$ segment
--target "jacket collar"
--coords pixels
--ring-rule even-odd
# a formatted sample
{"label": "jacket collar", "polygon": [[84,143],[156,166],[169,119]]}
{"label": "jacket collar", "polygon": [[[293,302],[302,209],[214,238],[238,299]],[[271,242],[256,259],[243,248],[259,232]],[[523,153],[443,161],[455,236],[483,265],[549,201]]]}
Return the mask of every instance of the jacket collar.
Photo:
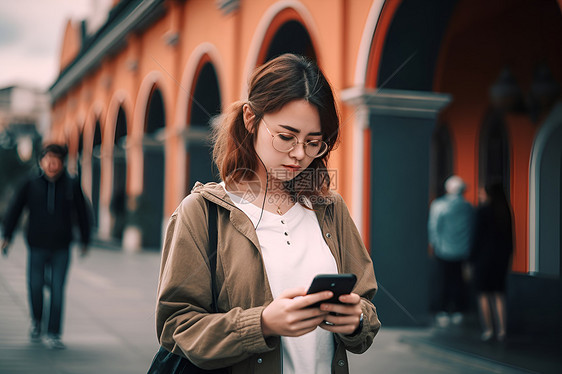
{"label": "jacket collar", "polygon": [[[209,182],[205,184],[200,182],[196,182],[190,193],[200,193],[202,197],[230,211],[234,222],[239,221],[243,218],[238,216],[237,212],[241,212],[232,201],[222,186],[215,182]],[[313,202],[313,208],[317,215],[319,222],[323,222],[324,217],[326,214],[331,215],[333,214],[333,206],[335,202],[333,194],[326,197],[318,199]],[[244,214],[243,214],[244,219],[248,219]]]}
{"label": "jacket collar", "polygon": [[244,212],[237,208],[221,185],[215,182],[211,182],[204,184],[200,182],[196,182],[190,193],[198,193],[205,199],[229,211],[230,213],[230,221],[235,228],[237,230],[251,241],[258,250],[260,250],[259,240],[253,225],[251,221]]}

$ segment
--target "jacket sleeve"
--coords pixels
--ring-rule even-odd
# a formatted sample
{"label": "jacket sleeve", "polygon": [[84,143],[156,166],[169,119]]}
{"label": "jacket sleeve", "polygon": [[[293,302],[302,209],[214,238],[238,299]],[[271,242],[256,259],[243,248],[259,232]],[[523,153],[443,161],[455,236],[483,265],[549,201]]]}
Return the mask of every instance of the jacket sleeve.
{"label": "jacket sleeve", "polygon": [[10,205],[4,218],[3,227],[3,235],[4,239],[10,242],[12,238],[15,229],[17,225],[22,212],[27,202],[28,191],[30,182],[28,179],[18,190]]}
{"label": "jacket sleeve", "polygon": [[381,326],[375,307],[371,302],[377,290],[377,285],[372,261],[355,224],[350,215],[347,207],[340,195],[335,205],[334,215],[337,220],[339,242],[342,259],[342,270],[346,273],[354,273],[357,277],[357,283],[354,292],[361,296],[361,306],[363,314],[363,327],[356,335],[349,335],[337,334],[338,339],[342,342],[347,350],[353,353],[359,354],[364,352],[369,348],[373,341]]}
{"label": "jacket sleeve", "polygon": [[164,241],[160,271],[156,313],[157,334],[161,345],[172,352],[186,357],[195,364],[205,369],[211,369],[230,366],[254,354],[274,350],[279,339],[265,340],[261,328],[261,315],[264,307],[251,308],[246,310],[236,307],[222,313],[212,313],[211,306],[212,302],[211,281],[206,248],[208,244],[207,225],[207,210],[205,200],[197,193],[192,193],[180,205],[169,221]]}

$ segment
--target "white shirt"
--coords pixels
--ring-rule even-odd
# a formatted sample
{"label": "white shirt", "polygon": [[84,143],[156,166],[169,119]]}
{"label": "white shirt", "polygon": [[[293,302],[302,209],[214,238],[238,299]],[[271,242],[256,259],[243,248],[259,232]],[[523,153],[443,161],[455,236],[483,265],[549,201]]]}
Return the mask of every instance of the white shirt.
{"label": "white shirt", "polygon": [[[315,212],[304,208],[300,204],[296,204],[282,216],[263,210],[263,214],[256,231],[273,297],[277,298],[284,290],[297,287],[308,287],[316,274],[337,273],[337,266],[334,258],[329,248],[325,242]],[[332,333],[322,329],[318,328],[312,332],[299,337],[281,337],[284,374],[292,374],[331,373],[331,363],[334,352],[334,343]],[[255,227],[260,219],[262,209],[238,196],[228,192],[229,196],[238,208],[244,212],[250,219]]]}

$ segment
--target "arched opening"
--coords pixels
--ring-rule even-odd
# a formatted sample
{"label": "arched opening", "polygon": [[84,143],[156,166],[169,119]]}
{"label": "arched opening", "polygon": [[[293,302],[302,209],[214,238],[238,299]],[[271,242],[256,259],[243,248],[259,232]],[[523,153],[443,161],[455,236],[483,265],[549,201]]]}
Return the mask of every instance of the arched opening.
{"label": "arched opening", "polygon": [[159,88],[154,88],[148,101],[144,127],[145,131],[143,142],[143,192],[137,204],[137,210],[136,214],[142,228],[142,247],[160,250],[164,203],[164,177],[165,161],[164,150],[161,138],[164,132],[166,122],[163,98]]}
{"label": "arched opening", "polygon": [[501,115],[495,111],[490,111],[484,119],[480,135],[479,144],[479,182],[480,186],[484,186],[488,183],[496,183],[501,182],[504,188],[508,202],[510,197],[510,159],[508,135]]}
{"label": "arched opening", "polygon": [[[376,77],[376,86],[370,82],[366,84],[380,88],[395,88],[393,89],[433,91],[435,68],[440,50],[442,38],[445,33],[457,0],[435,0],[424,3],[423,9],[419,7],[419,2],[412,0],[402,0],[389,26],[385,40],[382,46],[382,54],[379,62],[374,59],[377,48],[372,47],[371,56],[377,65],[368,68],[371,70],[377,70],[376,74],[368,74],[372,77]],[[392,7],[389,1],[385,7]]]}
{"label": "arched opening", "polygon": [[[367,208],[369,244],[377,276],[389,291],[377,294],[374,300],[381,314],[386,315],[386,325],[416,325],[428,322],[432,292],[429,282],[422,281],[406,284],[396,269],[406,272],[415,279],[430,280],[431,273],[431,262],[427,252],[427,222],[430,197],[436,197],[446,174],[450,174],[452,161],[449,135],[444,133],[445,128],[437,128],[439,111],[450,99],[446,97],[447,90],[434,90],[434,73],[439,54],[441,42],[456,1],[444,0],[429,1],[421,10],[417,1],[403,0],[399,2],[385,2],[373,34],[365,85],[375,89],[372,98],[374,103],[370,113],[366,154],[369,186],[362,197],[370,201]],[[397,235],[405,226],[408,230],[408,235]],[[381,251],[376,248],[392,248],[392,251]],[[409,263],[404,265],[403,258],[410,258]],[[452,122],[442,120],[452,127]]]}
{"label": "arched opening", "polygon": [[531,261],[531,271],[544,275],[559,278],[562,273],[562,141],[562,103],[558,103],[543,125],[535,140],[531,164],[531,176],[536,187],[531,190],[531,216],[532,224],[535,228],[534,247],[534,251],[530,256],[535,258]]}
{"label": "arched opening", "polygon": [[92,189],[91,187],[92,195],[92,203],[94,215],[94,227],[97,228],[99,223],[99,209],[100,191],[101,169],[101,144],[102,140],[101,129],[101,125],[98,118],[95,125],[93,141],[92,152],[91,164],[92,172]]}
{"label": "arched opening", "polygon": [[186,194],[189,193],[195,182],[200,181],[203,183],[218,180],[218,171],[212,160],[212,148],[209,140],[210,130],[210,120],[221,112],[221,101],[217,75],[215,69],[211,63],[207,62],[201,68],[195,84],[192,95],[188,104],[189,112],[187,120],[187,129],[185,143],[186,151],[188,158],[186,174]]}
{"label": "arched opening", "polygon": [[127,176],[126,150],[125,145],[127,133],[127,122],[126,115],[122,107],[119,107],[115,129],[113,155],[113,180],[112,195],[110,204],[110,208],[112,217],[112,225],[111,234],[113,238],[121,241],[126,222],[127,211],[126,206],[127,196],[126,192]]}
{"label": "arched opening", "polygon": [[449,130],[446,124],[440,122],[433,134],[432,141],[430,159],[430,200],[445,195],[444,181],[453,174],[453,154],[451,138]]}
{"label": "arched opening", "polygon": [[270,43],[265,56],[265,59],[262,63],[270,60],[284,53],[291,53],[303,55],[313,60],[317,59],[316,53],[309,34],[303,25],[299,22],[295,20],[290,20],[285,23],[277,30]]}

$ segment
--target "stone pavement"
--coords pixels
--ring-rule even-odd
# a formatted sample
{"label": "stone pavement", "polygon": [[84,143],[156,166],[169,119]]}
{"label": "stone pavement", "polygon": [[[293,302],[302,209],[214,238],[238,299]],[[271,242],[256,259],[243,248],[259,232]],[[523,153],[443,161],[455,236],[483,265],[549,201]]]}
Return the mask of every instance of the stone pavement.
{"label": "stone pavement", "polygon": [[[145,252],[132,254],[113,249],[93,248],[87,257],[81,258],[74,252],[67,282],[67,296],[63,340],[67,346],[67,350],[57,351],[49,350],[41,343],[31,343],[28,338],[29,323],[25,272],[26,260],[26,248],[20,235],[14,242],[8,257],[0,259],[0,374],[88,374],[99,373],[122,374],[145,373],[158,346],[155,334],[154,319],[154,306],[159,264],[159,253]],[[370,349],[362,355],[350,355],[350,373],[420,374],[425,373],[526,373],[539,371],[528,371],[473,353],[467,354],[460,350],[447,348],[431,328],[411,329],[383,328]]]}
{"label": "stone pavement", "polygon": [[158,346],[155,333],[154,310],[159,258],[158,253],[142,253],[131,255],[115,251],[93,248],[87,257],[81,258],[74,251],[67,280],[67,292],[63,340],[69,349],[58,351],[48,350],[42,343],[31,343],[28,338],[29,318],[25,271],[27,250],[19,236],[10,249],[9,257],[0,259],[0,374],[69,373],[107,373],[124,374],[145,372]]}

